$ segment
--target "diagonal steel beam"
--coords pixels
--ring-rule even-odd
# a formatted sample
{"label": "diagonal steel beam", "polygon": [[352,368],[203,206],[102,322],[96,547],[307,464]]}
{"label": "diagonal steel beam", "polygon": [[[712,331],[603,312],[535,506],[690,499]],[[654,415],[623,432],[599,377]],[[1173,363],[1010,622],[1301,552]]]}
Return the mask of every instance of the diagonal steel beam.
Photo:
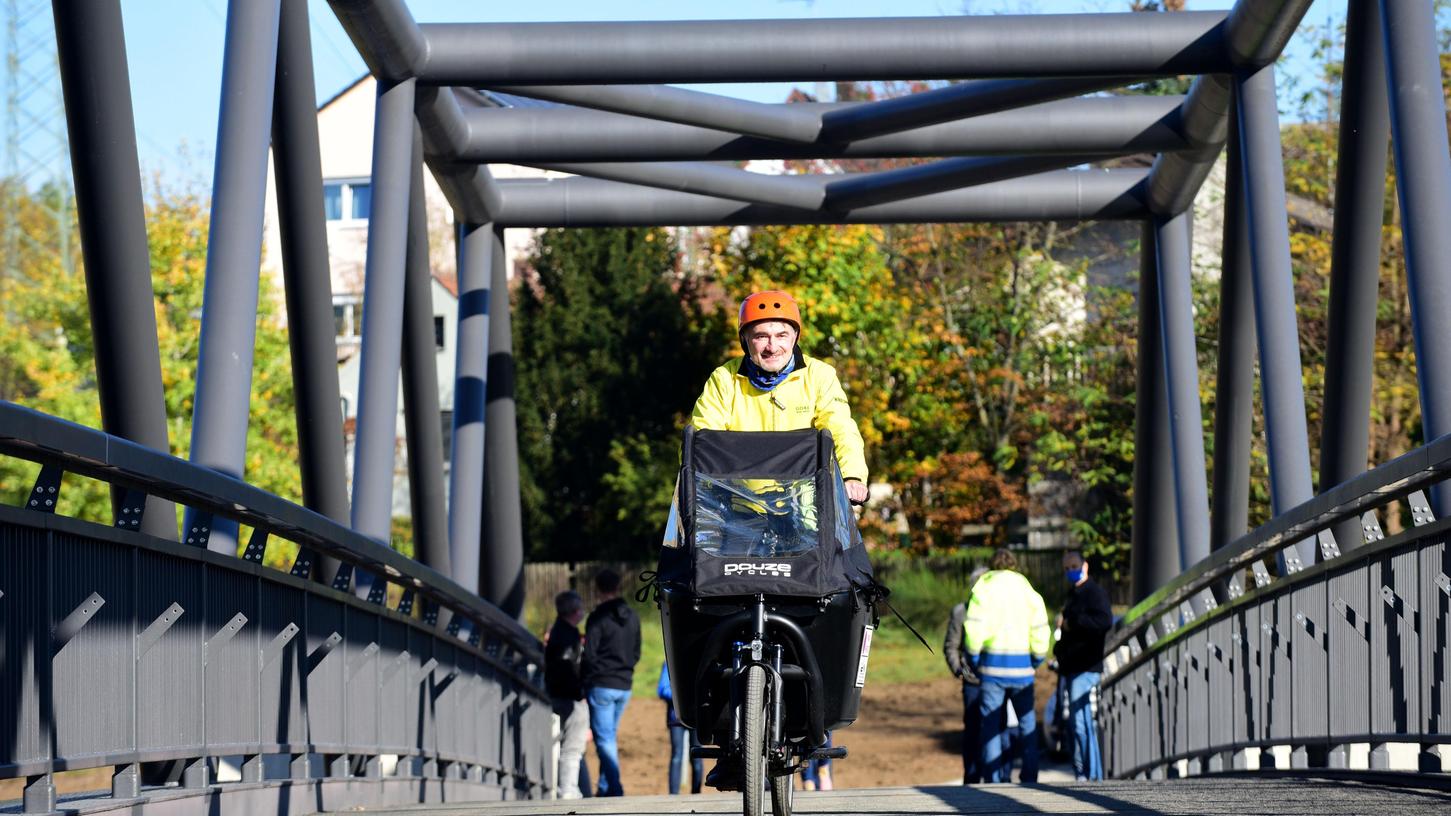
{"label": "diagonal steel beam", "polygon": [[591,22],[499,24],[435,24],[419,26],[428,45],[416,75],[423,83],[450,85],[498,84],[506,85],[689,83],[764,81],[895,80],[1072,76],[1161,76],[1225,71],[1229,66],[1222,40],[1224,12],[1184,12],[1173,14],[990,15],[911,18],[652,22]]}
{"label": "diagonal steel beam", "polygon": [[680,192],[693,193],[740,201],[784,207],[813,210],[821,206],[826,194],[823,182],[815,176],[764,175],[730,167],[703,163],[592,163],[532,164],[538,168]]}
{"label": "diagonal steel beam", "polygon": [[521,96],[665,121],[794,142],[810,143],[816,140],[822,128],[821,114],[802,105],[774,105],[662,85],[617,86],[601,85],[578,85],[574,86],[498,86],[491,89]]}
{"label": "diagonal steel beam", "polygon": [[[468,126],[467,141],[452,153],[447,143],[429,153],[462,161],[500,163],[666,161],[839,158],[900,158],[1043,153],[1088,155],[1172,152],[1190,146],[1182,132],[1180,105],[1185,97],[1125,95],[1062,100],[843,143],[800,144],[574,107],[542,108],[493,108],[463,112]],[[827,116],[862,104],[802,104],[788,106],[820,111]]]}
{"label": "diagonal steel beam", "polygon": [[1130,170],[1058,171],[842,212],[794,209],[751,204],[689,193],[669,192],[618,182],[586,178],[500,181],[504,202],[494,224],[501,227],[584,227],[676,225],[683,226],[845,223],[901,223],[1107,219],[1138,219],[1146,217],[1142,187],[1147,171]]}
{"label": "diagonal steel beam", "polygon": [[824,208],[835,211],[843,211],[956,189],[990,183],[1072,166],[1085,163],[1093,157],[1054,155],[948,159],[927,164],[882,172],[856,175],[826,184]]}
{"label": "diagonal steel beam", "polygon": [[1133,82],[1133,78],[1088,76],[1067,78],[975,80],[936,89],[829,111],[821,116],[820,142],[841,142],[854,141],[958,119],[1029,106],[1038,103],[1058,100],[1121,86]]}

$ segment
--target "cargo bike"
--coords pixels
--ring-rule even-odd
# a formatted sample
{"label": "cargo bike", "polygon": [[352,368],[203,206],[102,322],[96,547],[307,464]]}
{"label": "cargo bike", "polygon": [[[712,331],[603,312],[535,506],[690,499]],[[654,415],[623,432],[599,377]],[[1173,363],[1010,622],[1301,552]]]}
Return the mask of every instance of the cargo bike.
{"label": "cargo bike", "polygon": [[723,790],[741,790],[746,816],[760,816],[768,791],[774,816],[790,816],[794,775],[811,759],[846,757],[846,747],[828,747],[828,733],[855,721],[866,677],[871,640],[886,591],[873,578],[827,431],[756,432],[688,431],[684,435],[681,467],[654,584],[677,715],[702,743],[693,756],[719,760],[705,783]]}

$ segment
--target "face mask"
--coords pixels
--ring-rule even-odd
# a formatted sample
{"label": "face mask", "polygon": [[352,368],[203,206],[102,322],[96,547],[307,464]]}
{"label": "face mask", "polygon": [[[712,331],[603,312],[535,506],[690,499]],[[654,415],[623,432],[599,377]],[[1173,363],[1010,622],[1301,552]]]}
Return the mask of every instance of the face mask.
{"label": "face mask", "polygon": [[1082,580],[1084,576],[1082,568],[1070,570],[1066,570],[1066,579],[1072,584],[1076,584]]}

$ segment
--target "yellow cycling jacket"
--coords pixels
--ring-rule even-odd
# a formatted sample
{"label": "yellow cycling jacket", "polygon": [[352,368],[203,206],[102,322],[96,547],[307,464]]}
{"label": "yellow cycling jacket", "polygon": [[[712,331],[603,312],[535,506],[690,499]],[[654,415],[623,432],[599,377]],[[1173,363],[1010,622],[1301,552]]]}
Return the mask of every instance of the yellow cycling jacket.
{"label": "yellow cycling jacket", "polygon": [[795,368],[785,381],[769,392],[759,390],[739,371],[743,358],[733,359],[718,367],[711,375],[693,409],[692,424],[698,430],[752,431],[785,431],[812,428],[829,430],[833,437],[837,459],[843,478],[866,481],[868,473],[864,457],[864,444],[859,430],[851,417],[848,403],[834,368],[827,363],[804,355],[797,347]]}
{"label": "yellow cycling jacket", "polygon": [[977,673],[983,678],[1000,680],[1009,685],[1031,682],[1036,665],[1046,657],[1052,641],[1044,600],[1023,575],[1009,570],[994,570],[983,574],[973,586],[964,624],[966,655],[974,660]]}

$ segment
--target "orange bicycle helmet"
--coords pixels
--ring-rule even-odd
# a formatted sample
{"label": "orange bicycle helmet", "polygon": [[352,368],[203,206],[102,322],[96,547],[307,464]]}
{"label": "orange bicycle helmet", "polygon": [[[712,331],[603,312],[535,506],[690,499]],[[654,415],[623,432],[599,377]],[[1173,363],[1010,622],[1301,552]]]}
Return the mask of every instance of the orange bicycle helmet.
{"label": "orange bicycle helmet", "polygon": [[751,294],[741,304],[738,323],[738,331],[742,331],[751,324],[766,320],[780,320],[792,323],[799,335],[802,325],[802,321],[797,303],[790,294],[779,290],[769,290]]}

